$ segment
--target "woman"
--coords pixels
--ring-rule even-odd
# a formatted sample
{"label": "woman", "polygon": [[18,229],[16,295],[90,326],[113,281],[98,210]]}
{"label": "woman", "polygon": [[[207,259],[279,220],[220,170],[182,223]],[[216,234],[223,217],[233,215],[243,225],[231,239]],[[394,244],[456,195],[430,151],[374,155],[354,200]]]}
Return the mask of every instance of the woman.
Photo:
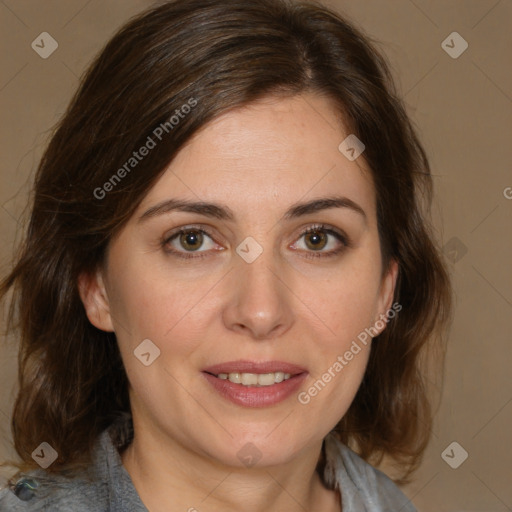
{"label": "woman", "polygon": [[14,287],[13,317],[18,312],[21,339],[19,390],[12,418],[14,445],[21,459],[20,471],[0,494],[0,510],[301,511],[416,510],[391,479],[370,465],[386,456],[402,464],[404,482],[417,466],[428,442],[431,414],[427,397],[425,363],[428,354],[442,354],[441,334],[450,312],[450,284],[420,202],[430,201],[431,181],[427,157],[396,94],[384,59],[359,32],[337,14],[316,4],[269,0],[175,0],[147,11],[120,29],[91,66],[52,139],[38,169],[30,224],[18,262],[2,284],[2,295]]}

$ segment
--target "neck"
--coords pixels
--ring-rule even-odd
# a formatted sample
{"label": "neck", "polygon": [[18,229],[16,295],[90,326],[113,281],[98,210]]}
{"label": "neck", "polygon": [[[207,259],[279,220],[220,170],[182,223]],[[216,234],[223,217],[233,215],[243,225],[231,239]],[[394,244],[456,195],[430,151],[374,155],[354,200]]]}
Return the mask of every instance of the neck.
{"label": "neck", "polygon": [[[199,454],[175,440],[157,438],[149,429],[136,430],[133,441],[121,456],[123,464],[128,472],[141,499],[150,512],[177,510],[193,512],[233,512],[243,510],[247,512],[303,512],[307,510],[323,510],[327,512],[337,512],[341,510],[339,493],[326,489],[316,469],[322,442],[308,449],[293,461],[277,466],[243,468],[224,465],[210,458]],[[142,431],[145,435],[136,435]]]}

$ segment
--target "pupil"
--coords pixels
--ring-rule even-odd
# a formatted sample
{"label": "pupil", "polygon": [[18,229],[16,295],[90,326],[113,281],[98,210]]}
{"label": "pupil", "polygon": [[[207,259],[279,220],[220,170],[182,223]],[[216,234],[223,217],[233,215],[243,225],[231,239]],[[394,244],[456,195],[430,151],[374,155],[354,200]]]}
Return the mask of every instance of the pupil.
{"label": "pupil", "polygon": [[323,244],[321,243],[325,241],[325,236],[317,231],[310,233],[309,240],[310,244],[313,248],[317,248],[319,244]]}
{"label": "pupil", "polygon": [[[201,245],[201,236],[198,236],[197,232],[189,232],[184,235],[184,238],[185,246],[194,250],[198,249]],[[197,247],[192,247],[195,245]]]}

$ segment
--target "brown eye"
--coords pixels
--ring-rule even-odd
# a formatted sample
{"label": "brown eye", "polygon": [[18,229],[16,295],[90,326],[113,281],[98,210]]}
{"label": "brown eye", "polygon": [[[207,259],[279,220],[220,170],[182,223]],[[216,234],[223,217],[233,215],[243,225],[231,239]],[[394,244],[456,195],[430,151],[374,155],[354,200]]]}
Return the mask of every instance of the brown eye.
{"label": "brown eye", "polygon": [[213,237],[206,228],[193,226],[188,226],[177,230],[168,236],[161,240],[161,244],[164,251],[175,256],[183,258],[202,258],[207,256],[214,250],[223,250],[216,247]]}
{"label": "brown eye", "polygon": [[203,236],[201,232],[196,230],[187,231],[180,233],[179,240],[180,244],[184,249],[193,251],[198,250],[202,246],[203,242]]}
{"label": "brown eye", "polygon": [[303,252],[305,257],[310,258],[328,258],[342,253],[347,248],[352,247],[349,239],[345,234],[332,227],[323,224],[319,225],[314,225],[303,231],[300,236],[298,241],[294,245],[293,249],[298,249]]}
{"label": "brown eye", "polygon": [[327,244],[327,239],[328,239],[327,235],[320,230],[314,230],[304,234],[305,238],[306,244],[309,249],[316,250],[323,249]]}

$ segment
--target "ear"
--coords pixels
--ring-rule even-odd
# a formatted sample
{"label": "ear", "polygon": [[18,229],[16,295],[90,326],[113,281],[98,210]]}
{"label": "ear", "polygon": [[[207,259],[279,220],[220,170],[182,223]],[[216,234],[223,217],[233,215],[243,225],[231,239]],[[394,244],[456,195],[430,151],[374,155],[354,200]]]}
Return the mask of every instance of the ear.
{"label": "ear", "polygon": [[80,274],[78,281],[78,285],[79,293],[89,321],[96,327],[101,330],[109,332],[114,332],[108,296],[107,295],[103,277],[101,270],[97,270],[93,275],[84,273]]}
{"label": "ear", "polygon": [[[387,271],[382,279],[379,292],[377,315],[374,323],[378,325],[385,324],[381,329],[377,328],[380,334],[385,328],[387,324],[387,313],[391,308],[395,290],[398,273],[398,264],[394,259],[390,261]],[[380,323],[376,323],[380,320]]]}

